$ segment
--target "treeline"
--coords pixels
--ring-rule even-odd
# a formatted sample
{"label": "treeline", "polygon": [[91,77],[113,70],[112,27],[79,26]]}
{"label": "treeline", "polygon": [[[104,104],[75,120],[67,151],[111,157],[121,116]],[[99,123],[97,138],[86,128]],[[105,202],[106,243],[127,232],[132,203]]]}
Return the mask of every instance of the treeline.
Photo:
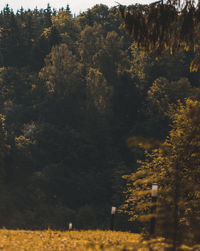
{"label": "treeline", "polygon": [[[168,133],[170,120],[167,113],[170,104],[174,104],[179,100],[184,101],[187,97],[198,98],[199,94],[200,78],[199,73],[189,73],[189,65],[192,52],[181,51],[177,56],[172,58],[168,53],[157,62],[153,53],[145,55],[138,51],[125,31],[117,8],[109,8],[104,5],[97,5],[75,17],[71,14],[69,6],[56,12],[48,5],[46,9],[20,10],[15,13],[7,6],[0,12],[0,112],[1,116],[0,145],[1,149],[0,160],[1,164],[0,181],[0,226],[22,228],[43,228],[47,227],[64,228],[68,222],[73,222],[77,228],[108,228],[111,205],[120,206],[123,200],[124,181],[121,176],[134,172],[138,166],[137,159],[143,159],[144,152],[136,145],[130,149],[126,141],[131,137],[136,136],[141,139],[152,139],[163,140]],[[137,229],[135,224],[128,225],[126,216],[121,215],[117,220],[117,228],[122,230]]]}

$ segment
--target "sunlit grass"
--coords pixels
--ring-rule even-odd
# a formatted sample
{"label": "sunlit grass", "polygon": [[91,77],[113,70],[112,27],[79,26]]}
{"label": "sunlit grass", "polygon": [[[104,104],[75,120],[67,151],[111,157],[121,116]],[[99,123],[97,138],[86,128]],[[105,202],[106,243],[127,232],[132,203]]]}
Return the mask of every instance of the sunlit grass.
{"label": "sunlit grass", "polygon": [[[37,251],[43,250],[46,251],[67,251],[65,250],[74,251],[96,251],[100,250],[117,251],[134,251],[138,250],[142,251],[155,250],[163,251],[166,250],[170,250],[170,245],[165,242],[163,238],[152,239],[148,241],[143,239],[141,235],[137,234],[119,232],[105,231],[55,231],[51,230],[41,231],[10,230],[3,229],[0,232],[0,250],[15,251]],[[192,250],[185,247],[181,250]]]}

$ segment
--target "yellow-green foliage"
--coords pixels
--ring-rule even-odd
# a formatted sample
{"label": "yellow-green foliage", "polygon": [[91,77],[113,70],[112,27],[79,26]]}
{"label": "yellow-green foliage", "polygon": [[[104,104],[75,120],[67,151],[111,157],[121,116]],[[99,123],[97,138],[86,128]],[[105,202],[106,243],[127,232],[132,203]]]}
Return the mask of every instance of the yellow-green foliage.
{"label": "yellow-green foliage", "polygon": [[172,120],[172,129],[164,142],[160,145],[158,149],[154,149],[151,153],[146,152],[146,160],[141,165],[136,172],[123,177],[127,180],[127,198],[125,203],[122,208],[126,212],[130,215],[130,220],[139,220],[145,223],[148,230],[150,220],[152,216],[151,184],[155,182],[159,183],[159,191],[157,203],[157,207],[155,213],[157,218],[156,223],[157,234],[173,239],[174,233],[178,233],[179,242],[191,243],[192,241],[199,242],[200,210],[200,204],[199,200],[200,194],[200,184],[199,186],[200,173],[200,102],[187,99],[183,105],[180,101],[174,110],[173,107],[170,113]]}
{"label": "yellow-green foliage", "polygon": [[66,231],[66,232],[47,230],[43,231],[8,230],[4,229],[0,231],[0,249],[8,251],[20,251],[24,250],[29,251],[39,251],[43,250],[48,251],[59,251],[63,250],[78,251],[106,250],[111,251],[116,251],[140,250],[142,251],[155,250],[164,251],[171,246],[165,242],[163,238],[152,239],[147,241],[143,239],[141,235],[137,234],[127,233],[122,232],[100,231]]}

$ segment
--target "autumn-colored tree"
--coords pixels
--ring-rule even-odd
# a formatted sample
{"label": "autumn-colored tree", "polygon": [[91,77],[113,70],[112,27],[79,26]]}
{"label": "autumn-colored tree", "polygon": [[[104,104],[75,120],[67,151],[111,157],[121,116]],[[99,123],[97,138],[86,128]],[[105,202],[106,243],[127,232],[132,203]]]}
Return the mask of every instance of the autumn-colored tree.
{"label": "autumn-colored tree", "polygon": [[200,208],[199,196],[200,192],[200,186],[198,181],[200,177],[200,131],[199,127],[200,119],[200,102],[187,99],[185,105],[179,102],[175,110],[171,109],[171,117],[173,121],[173,125],[168,137],[158,148],[153,150],[152,153],[146,153],[146,159],[135,173],[125,176],[127,180],[127,199],[123,207],[130,216],[130,220],[135,220],[139,219],[145,222],[144,226],[148,226],[150,218],[153,216],[151,212],[152,205],[151,198],[151,184],[155,182],[159,183],[159,192],[157,206],[157,210],[155,214],[157,221],[156,231],[157,235],[163,235],[168,238],[173,239],[174,247],[179,243],[184,242],[200,241],[199,230],[200,222],[199,218]]}

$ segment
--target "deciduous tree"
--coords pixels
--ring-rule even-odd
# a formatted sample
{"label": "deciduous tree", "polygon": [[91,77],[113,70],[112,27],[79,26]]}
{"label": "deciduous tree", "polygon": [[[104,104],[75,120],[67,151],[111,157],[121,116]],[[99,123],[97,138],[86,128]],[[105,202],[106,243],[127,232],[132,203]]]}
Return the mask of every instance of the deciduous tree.
{"label": "deciduous tree", "polygon": [[200,120],[200,102],[187,99],[186,104],[179,103],[175,110],[170,113],[173,120],[173,127],[168,136],[158,149],[154,149],[151,153],[146,153],[146,159],[135,173],[125,176],[127,180],[127,199],[124,208],[129,215],[131,220],[141,219],[148,226],[149,221],[152,216],[151,209],[152,205],[151,198],[151,184],[155,182],[159,183],[159,191],[156,215],[157,219],[157,234],[165,236],[174,240],[174,247],[178,242],[192,240],[198,242],[200,237],[198,229],[200,224],[199,217],[199,213],[200,206],[199,202],[200,186],[198,181],[200,177],[200,156],[199,152],[200,132],[199,126]]}

